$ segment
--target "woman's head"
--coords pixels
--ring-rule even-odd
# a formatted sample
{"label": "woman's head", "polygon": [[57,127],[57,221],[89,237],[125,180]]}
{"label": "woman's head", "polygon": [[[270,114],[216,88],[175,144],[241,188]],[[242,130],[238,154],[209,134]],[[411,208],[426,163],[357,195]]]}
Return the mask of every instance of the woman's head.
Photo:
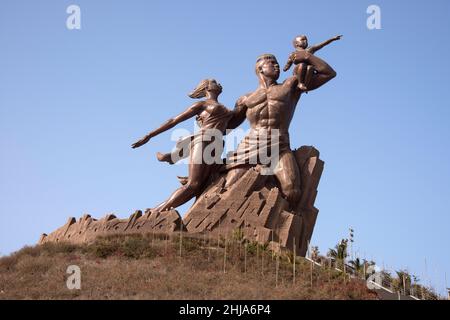
{"label": "woman's head", "polygon": [[212,95],[219,96],[222,91],[222,86],[214,79],[205,79],[200,82],[197,86],[189,95],[189,97],[194,98],[203,98],[207,96],[207,93],[214,94]]}

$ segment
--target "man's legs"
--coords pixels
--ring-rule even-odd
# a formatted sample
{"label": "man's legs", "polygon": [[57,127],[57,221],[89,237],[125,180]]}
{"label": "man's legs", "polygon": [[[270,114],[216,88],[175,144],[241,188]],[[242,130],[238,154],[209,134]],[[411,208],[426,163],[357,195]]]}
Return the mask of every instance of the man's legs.
{"label": "man's legs", "polygon": [[280,156],[278,165],[275,171],[275,175],[280,185],[282,194],[284,195],[289,202],[292,210],[296,209],[300,200],[301,192],[301,180],[298,166],[292,151],[284,151]]}

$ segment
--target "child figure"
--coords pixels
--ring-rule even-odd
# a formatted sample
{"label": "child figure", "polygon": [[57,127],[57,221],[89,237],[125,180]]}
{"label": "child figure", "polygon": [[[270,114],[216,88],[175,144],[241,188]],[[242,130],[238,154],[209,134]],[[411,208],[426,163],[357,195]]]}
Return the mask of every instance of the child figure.
{"label": "child figure", "polygon": [[293,41],[293,45],[296,51],[292,52],[289,56],[288,60],[283,70],[286,72],[291,67],[293,63],[296,65],[294,72],[298,78],[298,88],[303,91],[308,91],[306,84],[308,84],[314,72],[314,68],[312,66],[305,63],[304,62],[300,63],[297,60],[297,52],[305,50],[312,54],[334,41],[341,39],[342,35],[339,35],[335,37],[325,41],[319,44],[308,47],[308,41],[306,35],[298,35]]}

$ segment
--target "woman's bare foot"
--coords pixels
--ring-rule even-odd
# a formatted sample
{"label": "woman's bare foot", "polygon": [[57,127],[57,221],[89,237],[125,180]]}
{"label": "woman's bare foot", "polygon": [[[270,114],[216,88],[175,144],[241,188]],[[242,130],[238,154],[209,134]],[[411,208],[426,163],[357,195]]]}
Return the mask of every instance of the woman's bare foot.
{"label": "woman's bare foot", "polygon": [[156,156],[159,161],[163,162],[167,162],[171,164],[173,164],[173,162],[171,158],[171,154],[169,153],[163,154],[159,152],[157,152]]}

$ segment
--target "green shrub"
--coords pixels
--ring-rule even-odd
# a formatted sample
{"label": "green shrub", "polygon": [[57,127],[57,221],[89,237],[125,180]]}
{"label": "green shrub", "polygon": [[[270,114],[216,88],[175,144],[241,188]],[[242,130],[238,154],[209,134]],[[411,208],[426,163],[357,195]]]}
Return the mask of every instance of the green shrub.
{"label": "green shrub", "polygon": [[236,228],[238,229],[233,230],[232,236],[232,240],[237,241],[242,241],[244,238],[244,233],[242,229],[240,228]]}
{"label": "green shrub", "polygon": [[247,247],[247,253],[252,255],[256,255],[256,253],[262,254],[264,252],[268,251],[268,244],[266,244],[262,245],[257,242],[254,241],[247,243],[246,249]]}
{"label": "green shrub", "polygon": [[105,238],[99,238],[93,243],[87,247],[87,252],[99,258],[106,258],[112,255],[118,251],[119,247],[118,243]]}
{"label": "green shrub", "polygon": [[60,242],[62,243],[46,243],[42,245],[41,246],[42,250],[47,253],[51,255],[60,253],[65,254],[74,252],[77,248],[77,246],[76,245],[65,242]]}
{"label": "green shrub", "polygon": [[120,248],[123,255],[130,258],[138,259],[143,256],[150,257],[155,256],[151,249],[149,245],[148,241],[147,241],[141,237],[127,237],[123,243],[122,243]]}

